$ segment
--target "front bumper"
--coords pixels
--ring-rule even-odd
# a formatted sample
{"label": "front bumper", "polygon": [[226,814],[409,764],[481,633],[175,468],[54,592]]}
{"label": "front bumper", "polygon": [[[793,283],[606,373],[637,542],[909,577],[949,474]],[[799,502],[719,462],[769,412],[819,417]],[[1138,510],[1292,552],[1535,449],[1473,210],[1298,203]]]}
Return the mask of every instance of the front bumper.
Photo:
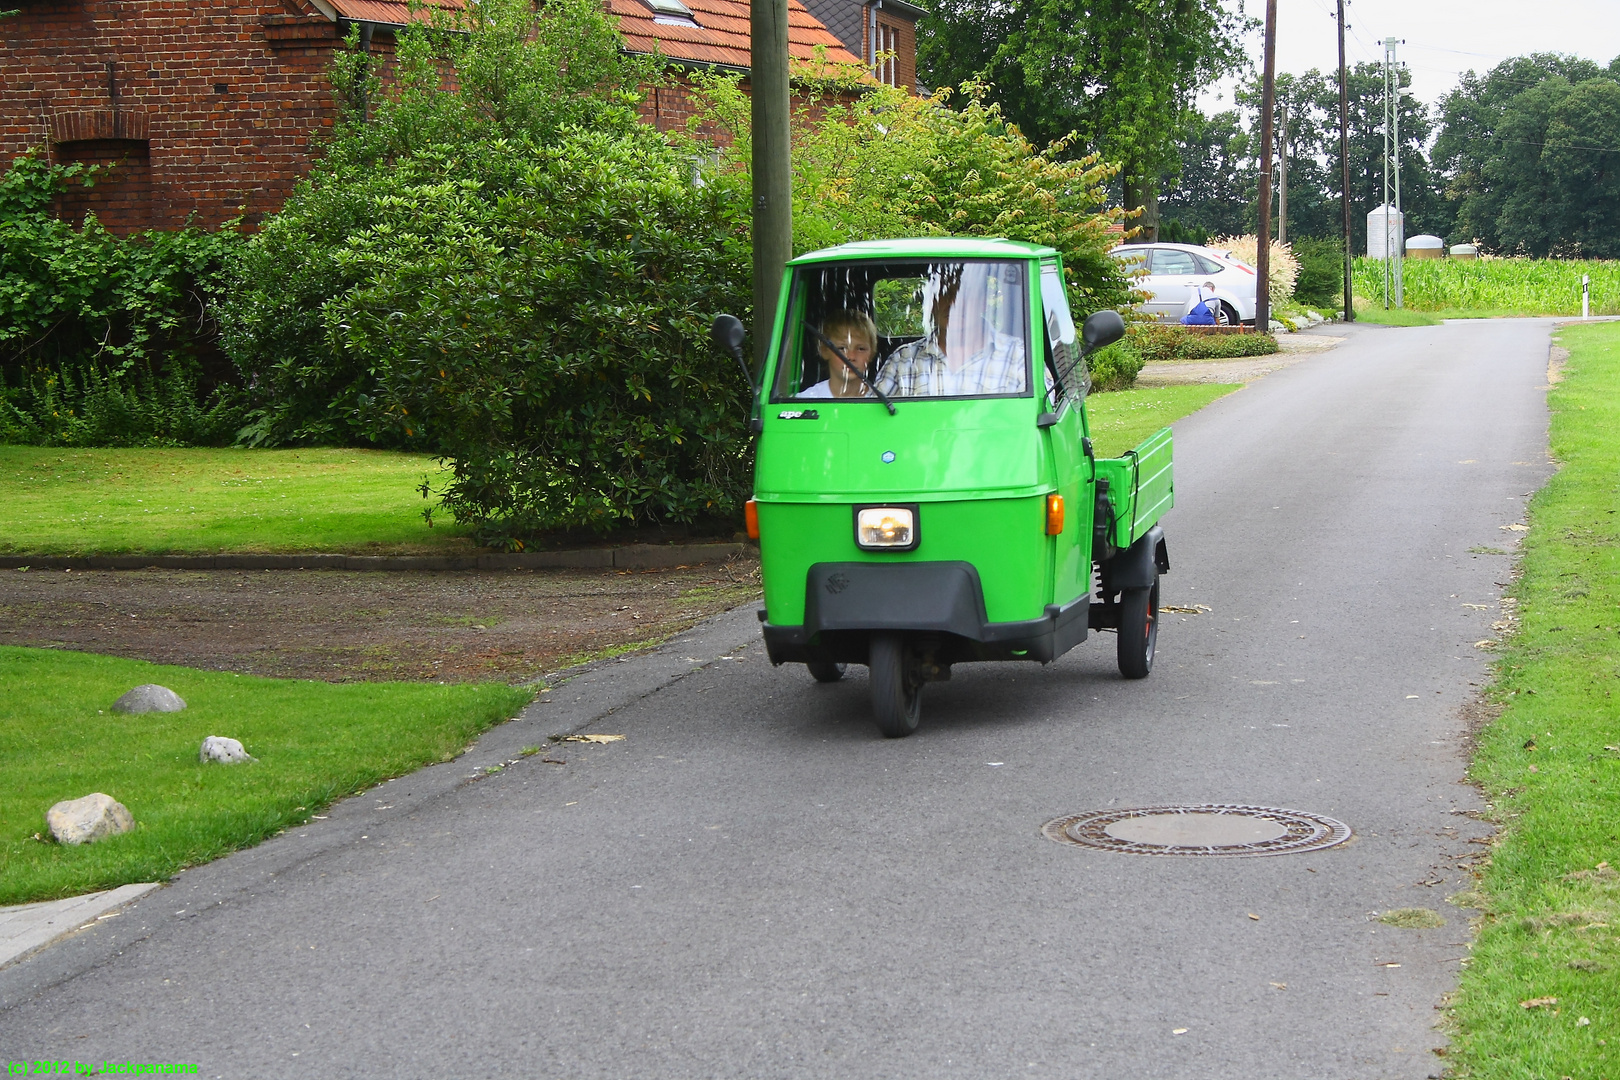
{"label": "front bumper", "polygon": [[805,623],[796,627],[764,623],[764,639],[772,663],[821,661],[866,664],[869,639],[874,632],[902,632],[921,642],[942,666],[965,661],[1025,659],[1048,663],[1086,639],[1091,597],[1084,595],[1066,604],[1049,604],[1037,619],[992,623],[986,618],[982,584],[972,563],[952,561],[893,563],[851,562],[813,564],[807,573]]}

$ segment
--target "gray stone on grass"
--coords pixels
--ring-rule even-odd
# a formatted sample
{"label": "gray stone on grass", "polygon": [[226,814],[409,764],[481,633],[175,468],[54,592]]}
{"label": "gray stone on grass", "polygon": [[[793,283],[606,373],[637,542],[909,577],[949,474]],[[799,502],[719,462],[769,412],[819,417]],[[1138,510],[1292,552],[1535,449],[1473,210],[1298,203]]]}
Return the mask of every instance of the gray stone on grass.
{"label": "gray stone on grass", "polygon": [[200,763],[216,762],[230,764],[255,760],[245,749],[242,743],[232,737],[208,736],[202,742],[199,753]]}
{"label": "gray stone on grass", "polygon": [[186,708],[186,702],[170,689],[156,684],[143,684],[130,690],[112,704],[113,711],[133,714],[153,712],[177,712]]}
{"label": "gray stone on grass", "polygon": [[74,845],[96,841],[114,835],[130,831],[134,828],[134,819],[127,808],[106,794],[97,792],[77,799],[60,802],[51,807],[45,815],[47,825],[52,836],[58,843]]}

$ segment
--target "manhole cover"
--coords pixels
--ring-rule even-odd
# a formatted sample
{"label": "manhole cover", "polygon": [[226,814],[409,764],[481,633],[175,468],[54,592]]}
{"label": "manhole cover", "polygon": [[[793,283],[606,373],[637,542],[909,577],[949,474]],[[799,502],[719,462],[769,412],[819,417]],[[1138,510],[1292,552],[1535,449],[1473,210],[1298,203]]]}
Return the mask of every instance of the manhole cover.
{"label": "manhole cover", "polygon": [[1043,835],[1057,842],[1105,850],[1148,855],[1257,856],[1316,850],[1342,843],[1352,835],[1348,826],[1331,818],[1289,810],[1242,805],[1214,804],[1113,809],[1059,818],[1043,825]]}

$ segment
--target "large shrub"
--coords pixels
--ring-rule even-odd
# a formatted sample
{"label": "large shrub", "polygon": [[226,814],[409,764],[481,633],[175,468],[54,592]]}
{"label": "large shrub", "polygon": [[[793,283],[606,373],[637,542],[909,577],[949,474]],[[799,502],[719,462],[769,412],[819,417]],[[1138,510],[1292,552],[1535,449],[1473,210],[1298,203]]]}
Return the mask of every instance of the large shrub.
{"label": "large shrub", "polygon": [[226,313],[226,345],[259,395],[249,439],[263,443],[358,441],[423,448],[446,456],[454,469],[443,503],[460,521],[476,523],[485,540],[515,546],[539,530],[691,520],[737,513],[747,485],[746,391],[733,363],[707,344],[707,322],[718,311],[747,309],[747,196],[725,177],[700,178],[696,148],[638,122],[636,88],[657,74],[648,64],[626,57],[597,0],[557,0],[538,11],[523,0],[485,0],[463,34],[414,29],[400,34],[398,84],[385,94],[359,53],[344,54],[334,80],[350,107],[310,178],[246,250]]}
{"label": "large shrub", "polygon": [[[749,293],[741,225],[746,203],[714,187],[695,187],[688,164],[655,139],[580,132],[553,147],[531,149],[525,170],[493,201],[460,184],[421,184],[387,228],[372,228],[352,238],[351,255],[373,264],[365,282],[325,305],[328,337],[376,375],[377,389],[359,400],[358,414],[372,431],[409,439],[423,435],[454,464],[454,479],[443,500],[458,520],[480,522],[486,541],[512,542],[544,529],[692,520],[736,513],[746,495],[750,465],[745,427],[749,398],[738,371],[708,341],[708,324],[717,311],[744,309]],[[455,236],[424,235],[415,222],[457,221]]]}
{"label": "large shrub", "polygon": [[[984,103],[988,88],[975,82],[922,99],[894,87],[862,85],[852,73],[807,64],[801,72],[804,93],[793,120],[794,245],[796,254],[849,241],[923,235],[997,236],[1055,247],[1063,256],[1071,304],[1078,318],[1101,308],[1127,309],[1137,300],[1118,263],[1106,254],[1118,238],[1108,233],[1108,226],[1123,219],[1123,211],[1105,209],[1106,185],[1118,170],[1093,156],[1071,161],[1066,139],[1039,150],[995,106]],[[712,76],[700,80],[702,108],[694,124],[715,126],[733,139],[721,159],[724,168],[746,177],[750,162],[749,102],[736,77]]]}
{"label": "large shrub", "polygon": [[1290,246],[1299,266],[1293,295],[1300,303],[1325,308],[1338,307],[1342,302],[1344,271],[1344,249],[1341,241],[1334,239],[1318,239],[1305,238],[1292,241]]}
{"label": "large shrub", "polygon": [[221,444],[230,442],[243,416],[230,371],[215,351],[213,306],[224,287],[224,265],[241,240],[232,227],[210,233],[196,228],[143,232],[121,239],[104,230],[92,215],[79,229],[53,216],[54,201],[70,185],[95,184],[101,171],[78,165],[54,166],[33,153],[18,157],[0,179],[0,441],[58,445]]}

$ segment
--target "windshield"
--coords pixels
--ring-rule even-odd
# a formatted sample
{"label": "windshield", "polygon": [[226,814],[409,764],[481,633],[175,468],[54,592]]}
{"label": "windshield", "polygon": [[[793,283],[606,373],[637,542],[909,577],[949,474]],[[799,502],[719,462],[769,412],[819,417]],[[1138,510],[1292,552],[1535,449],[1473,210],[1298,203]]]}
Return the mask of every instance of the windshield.
{"label": "windshield", "polygon": [[772,394],[773,401],[831,398],[855,399],[1024,396],[1029,393],[1027,267],[1023,260],[911,260],[881,263],[842,263],[797,268],[783,352]]}

